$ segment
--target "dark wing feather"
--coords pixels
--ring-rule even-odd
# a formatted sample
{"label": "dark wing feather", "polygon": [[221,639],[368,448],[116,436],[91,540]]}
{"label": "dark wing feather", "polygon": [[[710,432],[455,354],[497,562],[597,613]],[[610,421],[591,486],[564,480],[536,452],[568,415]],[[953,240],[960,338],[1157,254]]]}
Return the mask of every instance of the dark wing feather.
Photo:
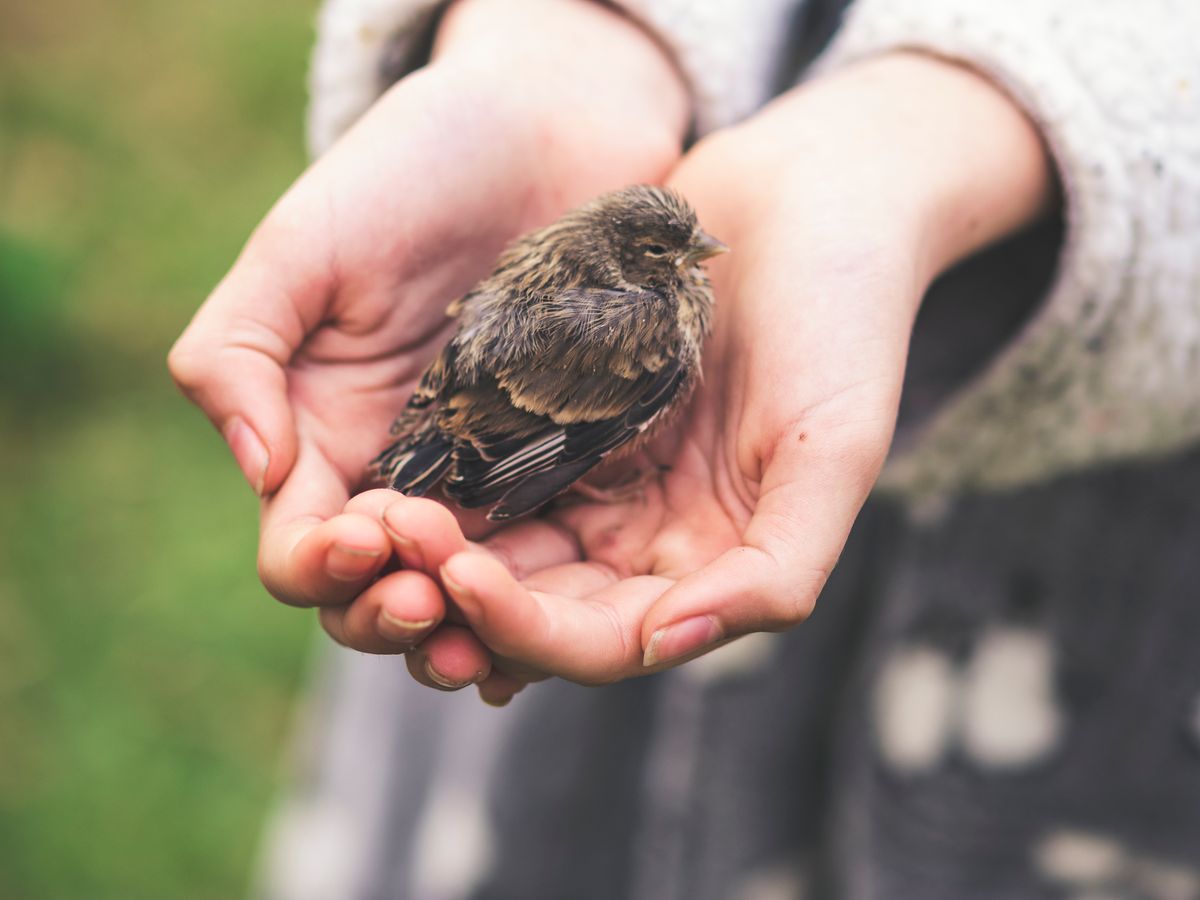
{"label": "dark wing feather", "polygon": [[504,520],[534,509],[564,490],[602,461],[604,457],[648,428],[656,416],[672,404],[688,374],[677,362],[655,373],[646,373],[639,381],[639,391],[622,414],[599,420],[562,425],[549,421],[543,431],[522,440],[518,448],[511,439],[500,439],[490,444],[485,440],[456,447],[454,473],[447,480],[447,494],[468,509],[499,504],[488,514],[491,520]]}
{"label": "dark wing feather", "polygon": [[447,472],[452,462],[451,455],[453,441],[437,429],[434,423],[434,402],[451,381],[456,349],[452,342],[447,344],[425,371],[406,407],[390,428],[395,440],[369,464],[391,487],[410,495],[420,496],[428,492]]}
{"label": "dark wing feather", "polygon": [[388,479],[390,486],[410,496],[422,496],[434,487],[448,471],[452,463],[453,442],[442,434],[432,434],[426,444],[394,444],[376,459],[381,471],[390,472]]}
{"label": "dark wing feather", "polygon": [[487,514],[490,521],[504,521],[533,511],[569,487],[597,464],[598,460],[585,459],[566,464],[530,477],[507,492],[496,506]]}

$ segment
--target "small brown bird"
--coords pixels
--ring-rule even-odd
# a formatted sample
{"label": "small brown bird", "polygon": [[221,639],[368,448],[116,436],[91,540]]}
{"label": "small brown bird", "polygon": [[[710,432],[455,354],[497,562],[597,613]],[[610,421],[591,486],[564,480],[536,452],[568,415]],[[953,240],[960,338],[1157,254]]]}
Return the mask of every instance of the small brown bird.
{"label": "small brown bird", "polygon": [[565,490],[620,447],[631,448],[690,393],[699,375],[702,343],[709,332],[713,302],[710,283],[698,263],[729,248],[700,229],[694,212],[681,195],[660,187],[636,186],[606,194],[516,241],[501,256],[493,273],[447,310],[460,321],[454,335],[426,371],[391,432],[395,439],[371,464],[393,488],[420,497],[444,480],[444,493],[465,508],[491,507],[488,518],[499,522],[532,511]]}

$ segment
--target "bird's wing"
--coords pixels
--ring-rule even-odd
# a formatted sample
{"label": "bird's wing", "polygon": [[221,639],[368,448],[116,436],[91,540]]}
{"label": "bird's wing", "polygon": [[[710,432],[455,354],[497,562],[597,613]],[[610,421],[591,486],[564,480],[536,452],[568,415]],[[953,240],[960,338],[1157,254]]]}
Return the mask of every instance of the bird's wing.
{"label": "bird's wing", "polygon": [[428,366],[404,409],[391,426],[392,441],[370,464],[371,468],[392,487],[414,496],[423,495],[437,483],[450,465],[453,442],[434,427],[435,401],[451,380],[456,347],[451,341]]}
{"label": "bird's wing", "polygon": [[564,490],[612,451],[647,429],[658,414],[670,406],[691,373],[670,351],[674,324],[671,312],[658,294],[576,289],[539,306],[536,333],[521,353],[510,354],[485,383],[447,398],[441,413],[444,428],[460,437],[454,451],[454,472],[447,480],[447,493],[465,507],[495,506],[489,518],[505,519],[530,511]]}

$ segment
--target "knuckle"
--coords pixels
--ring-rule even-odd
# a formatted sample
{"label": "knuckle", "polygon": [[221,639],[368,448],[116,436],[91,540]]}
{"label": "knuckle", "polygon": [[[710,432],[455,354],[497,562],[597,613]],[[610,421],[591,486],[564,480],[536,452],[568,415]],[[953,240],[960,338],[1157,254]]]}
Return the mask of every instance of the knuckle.
{"label": "knuckle", "polygon": [[787,581],[780,591],[776,601],[776,613],[781,626],[787,628],[803,622],[811,616],[818,597],[830,575],[831,569],[824,567],[815,567],[797,575]]}
{"label": "knuckle", "polygon": [[604,621],[611,634],[614,650],[610,658],[621,661],[622,667],[589,673],[581,682],[590,686],[602,686],[614,683],[624,677],[623,664],[630,663],[637,666],[640,662],[641,652],[640,644],[635,648],[629,630],[617,609],[609,604],[599,603],[595,606],[601,613]]}
{"label": "knuckle", "polygon": [[260,548],[257,564],[257,570],[260,581],[265,589],[271,596],[284,605],[297,608],[305,608],[314,605],[295,595],[294,591],[289,590],[285,580],[269,560],[266,552]]}
{"label": "knuckle", "polygon": [[221,346],[239,354],[246,353],[255,354],[281,364],[290,357],[293,347],[285,333],[286,329],[263,318],[260,311],[254,308],[237,310],[231,314],[219,332],[219,341]]}
{"label": "knuckle", "polygon": [[757,587],[751,589],[751,600],[760,604],[763,612],[762,631],[781,631],[786,630],[806,620],[813,612],[817,598],[823,589],[832,571],[833,565],[815,565],[804,567],[782,564],[773,554],[761,549],[765,571]]}
{"label": "knuckle", "polygon": [[180,338],[169,351],[167,358],[167,368],[173,379],[180,388],[187,390],[201,385],[207,378],[209,370],[208,355],[201,352],[195,347],[193,342],[185,336]]}

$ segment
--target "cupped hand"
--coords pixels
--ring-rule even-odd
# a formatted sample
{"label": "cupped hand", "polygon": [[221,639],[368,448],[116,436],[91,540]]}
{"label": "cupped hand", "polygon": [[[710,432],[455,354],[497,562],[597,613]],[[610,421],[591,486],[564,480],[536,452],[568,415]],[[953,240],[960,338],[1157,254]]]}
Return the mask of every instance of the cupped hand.
{"label": "cupped hand", "polygon": [[[590,2],[460,0],[443,19],[432,64],[395,85],[336,146],[302,176],[259,226],[239,260],[197,314],[169,355],[172,376],[223,433],[247,479],[263,499],[259,567],[265,586],[286,604],[329,607],[322,620],[335,636],[368,651],[402,650],[427,634],[445,613],[434,584],[411,570],[379,575],[393,558],[393,544],[370,497],[350,501],[423,367],[447,336],[446,304],[481,277],[510,238],[597,194],[628,183],[660,180],[675,162],[686,123],[686,96],[673,67],[653,40],[616,13]],[[367,630],[344,628],[347,604],[361,594],[357,616],[374,613]]]}
{"label": "cupped hand", "polygon": [[[710,266],[719,305],[715,332],[706,349],[704,381],[684,415],[633,464],[651,475],[639,497],[617,504],[570,502],[542,518],[520,523],[469,547],[449,515],[427,523],[413,546],[437,545],[426,564],[494,663],[496,672],[480,686],[486,700],[503,703],[522,682],[552,674],[588,684],[608,682],[677,664],[747,632],[786,629],[807,617],[884,462],[894,429],[912,321],[930,280],[952,262],[1036,217],[1049,195],[1048,167],[1036,132],[1007,98],[983,78],[952,63],[901,53],[861,65],[785,96],[750,122],[699,144],[669,181],[694,203],[703,226],[735,249]],[[446,667],[436,644],[425,644],[416,656],[437,671]]]}

